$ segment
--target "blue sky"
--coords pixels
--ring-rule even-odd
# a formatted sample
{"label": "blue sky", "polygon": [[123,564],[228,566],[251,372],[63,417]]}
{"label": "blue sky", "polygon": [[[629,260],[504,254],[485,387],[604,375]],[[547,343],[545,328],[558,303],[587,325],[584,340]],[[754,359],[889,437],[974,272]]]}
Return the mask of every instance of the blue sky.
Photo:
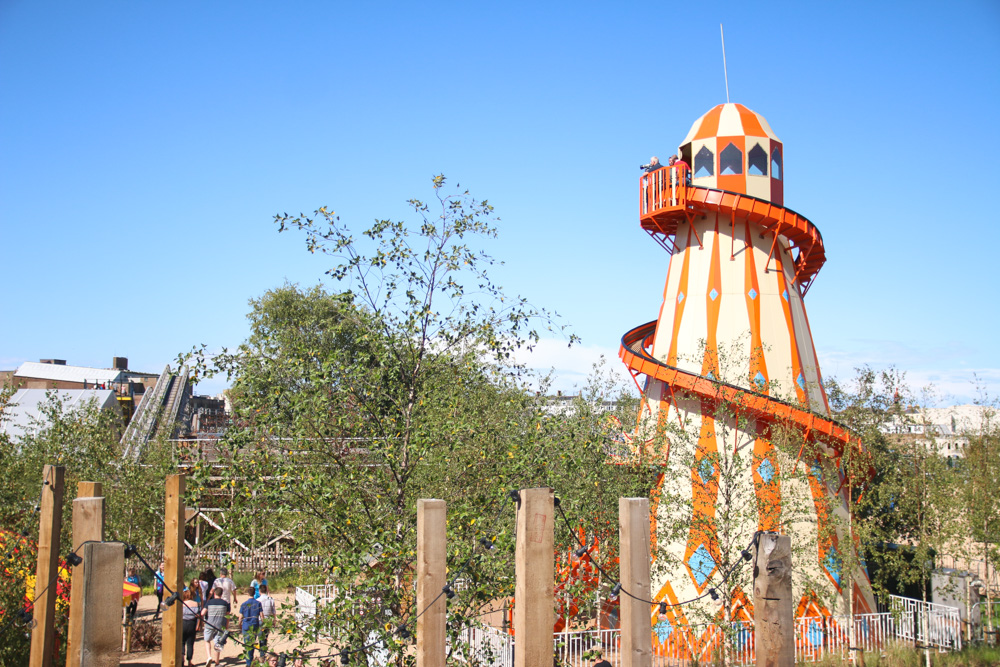
{"label": "blue sky", "polygon": [[441,172],[494,204],[501,219],[501,238],[488,249],[507,263],[497,275],[506,289],[559,312],[584,343],[570,352],[560,340],[545,344],[532,364],[558,367],[561,388],[572,389],[602,352],[615,359],[621,333],[656,316],[669,257],[638,228],[638,164],[671,153],[697,117],[725,99],[718,24],[725,23],[731,98],[763,114],[785,144],[786,204],[810,218],[824,235],[829,260],[805,300],[824,374],[847,378],[856,364],[897,365],[916,387],[933,381],[949,403],[970,399],[974,372],[994,394],[1000,393],[1000,352],[994,296],[998,232],[1000,4],[988,0],[951,3],[359,3],[329,2],[83,3],[7,0],[0,3],[0,245],[6,286],[0,293],[0,369],[44,357],[66,358],[71,364],[108,366],[113,355],[128,356],[133,369],[156,371],[194,344],[235,346],[246,334],[247,300],[286,281],[316,283],[328,265],[304,252],[301,238],[276,233],[272,215],[329,206],[358,229],[377,218],[405,216],[408,197],[429,197],[430,177]]}

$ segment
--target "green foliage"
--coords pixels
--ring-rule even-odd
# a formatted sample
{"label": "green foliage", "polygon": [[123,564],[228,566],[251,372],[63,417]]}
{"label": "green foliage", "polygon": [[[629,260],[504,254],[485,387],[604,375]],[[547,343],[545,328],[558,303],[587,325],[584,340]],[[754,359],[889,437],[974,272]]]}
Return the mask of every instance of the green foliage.
{"label": "green foliage", "polygon": [[6,483],[0,486],[0,527],[34,536],[38,531],[38,516],[35,510],[42,483],[42,469],[47,463],[66,467],[62,530],[62,544],[71,544],[72,506],[79,481],[102,482],[106,501],[106,534],[109,539],[147,546],[160,544],[162,529],[162,493],[150,493],[148,489],[162,489],[164,476],[175,469],[172,450],[167,443],[152,442],[140,460],[123,459],[119,440],[123,426],[118,415],[89,403],[70,410],[62,401],[58,392],[51,392],[40,410],[41,417],[18,439],[0,448],[0,464],[6,472]]}
{"label": "green foliage", "polygon": [[[411,200],[416,222],[378,221],[357,240],[335,214],[322,207],[313,217],[278,215],[279,228],[304,232],[308,251],[334,257],[331,275],[339,291],[284,285],[251,302],[251,336],[237,349],[219,355],[198,371],[230,377],[235,424],[220,447],[230,464],[222,471],[201,466],[188,486],[192,503],[225,493],[233,535],[254,545],[288,530],[302,552],[324,554],[329,580],[338,589],[316,623],[350,646],[361,646],[375,633],[393,653],[403,640],[391,631],[400,623],[412,623],[417,498],[444,498],[448,503],[449,577],[461,577],[460,594],[448,604],[453,621],[474,616],[486,602],[512,595],[514,504],[504,496],[512,488],[553,486],[570,514],[613,534],[619,496],[646,493],[650,472],[636,465],[607,466],[607,449],[616,427],[604,412],[607,388],[594,384],[565,414],[557,414],[525,386],[526,372],[514,362],[514,352],[537,342],[540,328],[555,329],[554,316],[521,298],[509,298],[486,272],[496,261],[475,244],[496,234],[491,206],[462,192],[445,194],[443,177],[436,177],[433,205]],[[485,536],[497,546],[489,553],[477,544]],[[574,538],[562,531],[561,547],[569,548]]]}

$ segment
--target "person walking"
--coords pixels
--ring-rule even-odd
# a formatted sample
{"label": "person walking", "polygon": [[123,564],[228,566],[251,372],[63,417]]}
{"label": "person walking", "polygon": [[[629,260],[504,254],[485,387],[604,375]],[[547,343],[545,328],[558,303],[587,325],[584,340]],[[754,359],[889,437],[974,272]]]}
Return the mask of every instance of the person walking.
{"label": "person walking", "polygon": [[260,586],[268,584],[266,577],[266,572],[262,570],[255,573],[255,576],[250,585],[254,588],[254,598],[259,600],[260,594]]}
{"label": "person walking", "polygon": [[269,586],[265,583],[259,587],[260,596],[257,600],[261,605],[261,619],[262,623],[260,631],[260,647],[266,650],[268,642],[268,635],[276,620],[276,605],[275,601],[269,594]]}
{"label": "person walking", "polygon": [[223,590],[222,596],[230,606],[235,606],[238,602],[235,582],[229,577],[229,568],[221,568],[221,576],[215,581],[215,586]]}
{"label": "person walking", "polygon": [[183,604],[182,615],[182,649],[186,655],[187,667],[193,667],[193,662],[194,646],[197,636],[197,632],[199,621],[199,605],[193,598],[192,592],[190,589],[183,592],[182,597]]}
{"label": "person walking", "polygon": [[160,613],[160,606],[163,600],[163,592],[165,563],[161,562],[159,565],[157,570],[154,574],[154,588],[157,599],[157,603],[154,614],[154,620],[158,620]]}
{"label": "person walking", "polygon": [[213,569],[209,567],[209,568],[203,571],[199,576],[205,588],[205,599],[208,600],[208,593],[215,588],[215,584],[216,576]]}
{"label": "person walking", "polygon": [[[127,608],[127,619],[130,621],[134,619],[137,613],[139,594],[131,596],[133,597]],[[128,569],[128,575],[126,578],[126,582],[133,584],[141,588],[141,580],[138,575],[136,566],[133,566]]]}
{"label": "person walking", "polygon": [[245,663],[247,667],[251,667],[253,662],[255,648],[259,648],[258,641],[262,612],[261,602],[254,598],[254,587],[248,587],[245,591],[248,597],[240,607],[241,621],[241,628],[243,636]]}
{"label": "person walking", "polygon": [[207,600],[201,611],[201,616],[203,620],[203,636],[206,646],[207,666],[212,664],[213,659],[216,665],[220,664],[221,652],[225,642],[224,638],[231,606],[223,597],[223,590],[217,586],[213,591],[213,597]]}
{"label": "person walking", "polygon": [[190,583],[187,590],[190,591],[192,600],[196,602],[200,611],[200,609],[204,600],[201,583],[199,579],[195,577]]}

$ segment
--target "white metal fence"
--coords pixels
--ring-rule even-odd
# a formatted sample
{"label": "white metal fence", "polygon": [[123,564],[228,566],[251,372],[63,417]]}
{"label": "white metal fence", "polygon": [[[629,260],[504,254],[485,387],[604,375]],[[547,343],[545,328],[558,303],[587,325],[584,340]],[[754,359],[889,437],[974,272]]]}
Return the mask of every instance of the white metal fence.
{"label": "white metal fence", "polygon": [[[940,651],[960,650],[962,646],[962,626],[958,608],[892,596],[888,612],[847,616],[805,617],[795,619],[795,662],[818,662],[828,656],[849,657],[852,650],[879,651],[892,642],[901,642],[934,648]],[[755,661],[755,636],[752,622],[739,621],[724,625],[715,624],[674,626],[664,619],[653,626],[654,667],[673,667],[697,661],[703,664],[724,655],[729,665],[753,665]],[[501,629],[479,624],[471,624],[463,628],[458,643],[450,648],[454,657],[471,665],[495,665],[499,667],[512,667],[516,639]],[[568,667],[581,667],[592,664],[591,658],[598,649],[613,666],[620,666],[620,631],[615,629],[560,632],[553,635],[554,654],[559,664]],[[296,618],[303,626],[306,619],[315,617],[318,609],[338,594],[334,585],[300,587],[296,589]],[[334,629],[329,628],[327,637],[335,635]]]}
{"label": "white metal fence", "polygon": [[[819,662],[828,656],[849,657],[852,650],[879,651],[892,642],[906,642],[935,648],[940,651],[961,649],[961,627],[958,609],[900,598],[892,612],[854,615],[853,622],[849,616],[803,617],[795,620],[795,654],[797,663]],[[675,627],[662,621],[653,627],[653,667],[673,667],[697,662],[704,664],[725,655],[727,665],[755,665],[755,636],[752,622],[736,622],[723,626],[713,624]],[[592,664],[591,658],[597,649],[615,667],[620,665],[620,632],[616,630],[590,630],[554,633],[554,654],[558,664],[568,667],[581,667]],[[507,633],[492,627],[476,625],[464,629],[454,656],[470,664],[512,667],[516,640]]]}

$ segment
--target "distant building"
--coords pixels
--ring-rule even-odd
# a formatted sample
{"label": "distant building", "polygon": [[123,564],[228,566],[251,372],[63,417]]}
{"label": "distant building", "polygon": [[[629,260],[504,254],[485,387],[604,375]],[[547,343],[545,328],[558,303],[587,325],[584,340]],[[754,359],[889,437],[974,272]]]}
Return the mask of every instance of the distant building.
{"label": "distant building", "polygon": [[909,408],[903,416],[896,418],[882,429],[884,433],[905,436],[914,436],[919,440],[932,443],[940,454],[949,458],[964,458],[964,450],[968,443],[968,435],[981,431],[987,417],[987,407],[967,404],[942,408]]}
{"label": "distant building", "polygon": [[66,411],[77,410],[88,404],[94,404],[99,408],[121,414],[116,392],[110,389],[62,389],[22,388],[14,393],[0,420],[0,432],[7,434],[13,440],[19,439],[25,432],[43,421],[42,408],[53,390]]}

